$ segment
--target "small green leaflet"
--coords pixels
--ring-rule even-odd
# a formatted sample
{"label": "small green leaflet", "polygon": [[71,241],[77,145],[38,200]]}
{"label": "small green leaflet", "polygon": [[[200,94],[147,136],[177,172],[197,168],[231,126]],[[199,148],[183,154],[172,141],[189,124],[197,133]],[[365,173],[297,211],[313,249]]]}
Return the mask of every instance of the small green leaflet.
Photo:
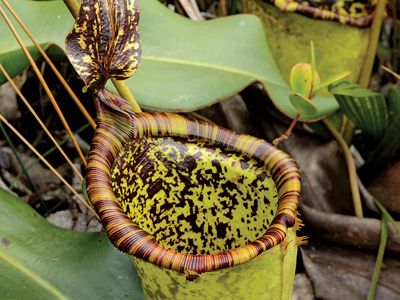
{"label": "small green leaflet", "polygon": [[317,107],[308,99],[300,94],[296,93],[289,95],[289,100],[299,113],[304,113],[308,115],[315,115],[317,112]]}

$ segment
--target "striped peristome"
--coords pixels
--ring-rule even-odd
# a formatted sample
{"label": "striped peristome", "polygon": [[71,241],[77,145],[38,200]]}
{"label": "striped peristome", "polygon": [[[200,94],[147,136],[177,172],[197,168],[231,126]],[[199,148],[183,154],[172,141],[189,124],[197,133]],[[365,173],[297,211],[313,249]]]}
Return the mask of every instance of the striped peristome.
{"label": "striped peristome", "polygon": [[[136,113],[131,120],[127,113],[102,106],[104,110],[98,124],[95,136],[92,142],[87,169],[87,184],[89,197],[100,217],[110,239],[117,248],[134,256],[145,260],[155,265],[187,274],[189,281],[197,278],[197,274],[241,264],[254,258],[263,252],[281,243],[285,238],[288,228],[293,226],[296,220],[297,207],[300,196],[300,175],[297,165],[293,159],[267,142],[247,135],[239,134],[217,126],[189,119],[176,114],[156,113]],[[112,186],[112,168],[119,154],[133,141],[151,137],[173,137],[197,139],[201,142],[207,141],[222,147],[227,147],[264,163],[265,170],[270,174],[276,185],[278,197],[278,205],[275,216],[266,231],[257,239],[243,246],[214,254],[203,255],[183,253],[162,247],[157,243],[155,238],[132,221],[123,210],[121,206],[121,200],[116,196]],[[125,120],[125,126],[130,123],[130,129],[119,130],[117,125],[112,126],[113,120]]]}
{"label": "striped peristome", "polygon": [[78,17],[66,40],[66,52],[68,57],[78,74],[84,81],[86,86],[97,92],[104,87],[107,80],[112,77],[120,80],[129,78],[137,69],[140,61],[141,53],[141,45],[138,32],[139,12],[138,0],[83,0],[81,6]]}
{"label": "striped peristome", "polygon": [[316,19],[333,20],[337,21],[343,24],[347,24],[362,27],[370,26],[372,20],[373,4],[374,1],[362,0],[315,0],[311,1],[303,0],[262,0],[272,4],[279,8],[281,11],[288,12],[297,12]]}

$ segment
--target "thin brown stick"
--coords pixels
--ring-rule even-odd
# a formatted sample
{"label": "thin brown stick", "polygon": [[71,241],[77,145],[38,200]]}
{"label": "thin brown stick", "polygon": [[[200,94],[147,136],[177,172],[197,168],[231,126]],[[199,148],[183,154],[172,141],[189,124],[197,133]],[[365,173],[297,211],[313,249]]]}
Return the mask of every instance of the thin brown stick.
{"label": "thin brown stick", "polygon": [[41,84],[46,92],[62,123],[67,132],[71,139],[76,149],[83,164],[86,166],[86,160],[65,118],[62,112],[59,107],[55,98],[39,70],[36,64],[21,38],[17,32],[15,28],[8,17],[5,13],[1,6],[0,9],[0,13],[3,17],[19,44],[24,53],[28,59]]}
{"label": "thin brown stick", "polygon": [[48,167],[59,180],[65,184],[65,185],[78,199],[84,205],[98,218],[98,217],[92,206],[89,205],[87,201],[85,201],[83,197],[72,187],[46,159],[36,150],[34,146],[29,143],[18,131],[18,130],[7,121],[4,116],[0,114],[0,121],[7,125],[21,140],[44,164]]}
{"label": "thin brown stick", "polygon": [[292,133],[293,130],[295,126],[299,120],[301,113],[298,113],[295,118],[292,122],[289,127],[282,135],[277,138],[273,140],[272,144],[275,146],[276,146],[280,143],[288,139]]}
{"label": "thin brown stick", "polygon": [[389,68],[383,65],[379,66],[386,72],[390,74],[394,77],[395,77],[397,81],[400,81],[400,75],[395,72]]}
{"label": "thin brown stick", "polygon": [[6,78],[14,90],[22,100],[28,109],[32,114],[45,132],[57,148],[64,157],[75,173],[82,181],[84,179],[83,178],[81,174],[60,146],[53,136],[49,131],[46,126],[41,120],[40,118],[29,103],[29,102],[16,85],[2,65],[1,63],[0,66],[0,70]]}
{"label": "thin brown stick", "polygon": [[204,19],[199,10],[196,3],[194,1],[188,0],[179,0],[179,2],[182,6],[185,12],[190,19],[198,21],[203,20],[205,20]]}
{"label": "thin brown stick", "polygon": [[228,12],[227,14],[227,5],[226,0],[219,0],[218,3],[220,14],[222,16],[227,16]]}
{"label": "thin brown stick", "polygon": [[44,50],[40,46],[29,30],[10,5],[6,0],[2,0],[3,3],[11,13],[15,19],[19,24],[31,40],[40,53],[47,63],[51,68],[59,80],[80,110],[84,116],[94,129],[97,127],[95,122],[76,95],[64,78],[52,62]]}

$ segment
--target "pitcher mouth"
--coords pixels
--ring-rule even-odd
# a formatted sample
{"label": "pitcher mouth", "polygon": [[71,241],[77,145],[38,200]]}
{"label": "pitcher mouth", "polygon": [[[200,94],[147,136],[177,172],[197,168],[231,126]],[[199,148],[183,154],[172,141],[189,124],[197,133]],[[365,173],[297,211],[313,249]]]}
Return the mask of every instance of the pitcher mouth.
{"label": "pitcher mouth", "polygon": [[[238,134],[223,128],[198,121],[193,121],[176,114],[154,113],[137,113],[134,118],[131,133],[120,136],[106,123],[100,121],[93,140],[87,168],[87,185],[89,198],[98,213],[109,238],[117,248],[133,256],[144,260],[157,266],[174,270],[182,273],[186,273],[189,280],[195,279],[198,274],[205,272],[233,266],[249,261],[263,252],[277,245],[285,239],[288,228],[293,226],[296,219],[297,207],[300,197],[300,174],[296,163],[290,156],[274,147],[266,141],[242,134]],[[278,198],[276,212],[264,234],[260,237],[242,246],[217,253],[207,254],[198,254],[184,253],[167,248],[159,243],[154,235],[150,234],[133,221],[124,211],[112,185],[113,178],[112,169],[116,160],[120,154],[133,140],[149,139],[157,137],[165,137],[191,139],[212,143],[222,147],[228,147],[239,153],[262,162],[265,169],[270,175],[275,184]]]}

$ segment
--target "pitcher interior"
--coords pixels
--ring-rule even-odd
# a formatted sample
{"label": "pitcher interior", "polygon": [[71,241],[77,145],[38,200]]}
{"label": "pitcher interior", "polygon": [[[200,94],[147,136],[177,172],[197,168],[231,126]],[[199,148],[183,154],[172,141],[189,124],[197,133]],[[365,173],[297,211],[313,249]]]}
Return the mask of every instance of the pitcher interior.
{"label": "pitcher interior", "polygon": [[116,159],[112,168],[112,187],[122,208],[132,221],[154,236],[158,243],[163,247],[184,253],[199,254],[212,254],[243,246],[263,235],[269,226],[276,213],[278,198],[276,186],[263,162],[258,161],[236,151],[207,142],[188,139],[162,137],[146,138],[130,142]]}

